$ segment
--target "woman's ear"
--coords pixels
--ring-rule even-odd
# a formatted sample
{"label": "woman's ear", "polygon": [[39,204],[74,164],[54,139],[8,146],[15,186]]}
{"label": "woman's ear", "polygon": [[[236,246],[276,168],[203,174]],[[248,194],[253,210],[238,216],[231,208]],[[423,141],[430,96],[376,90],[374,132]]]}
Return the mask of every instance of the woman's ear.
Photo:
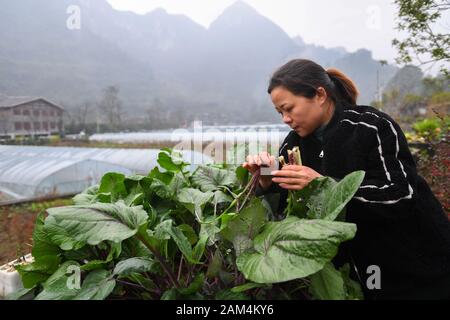
{"label": "woman's ear", "polygon": [[316,98],[318,103],[322,104],[326,102],[328,97],[326,90],[322,87],[318,87],[316,92]]}

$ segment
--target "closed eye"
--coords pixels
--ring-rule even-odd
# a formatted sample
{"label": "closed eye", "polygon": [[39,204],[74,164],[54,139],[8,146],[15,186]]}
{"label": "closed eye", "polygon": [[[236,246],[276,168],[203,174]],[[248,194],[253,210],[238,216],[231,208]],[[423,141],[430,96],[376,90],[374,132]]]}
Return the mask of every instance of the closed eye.
{"label": "closed eye", "polygon": [[287,105],[284,105],[280,108],[282,109],[279,109],[275,110],[279,113],[278,114],[282,115],[283,113],[284,112],[289,113],[293,110],[293,106],[287,107],[285,106]]}

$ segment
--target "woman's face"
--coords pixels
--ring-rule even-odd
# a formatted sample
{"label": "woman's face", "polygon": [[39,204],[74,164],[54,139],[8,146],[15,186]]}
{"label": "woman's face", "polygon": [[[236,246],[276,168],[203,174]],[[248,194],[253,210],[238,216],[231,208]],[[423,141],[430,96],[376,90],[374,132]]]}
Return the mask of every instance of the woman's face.
{"label": "woman's face", "polygon": [[327,100],[327,96],[324,89],[320,87],[316,96],[312,98],[308,98],[296,95],[282,86],[279,86],[271,91],[271,99],[277,111],[281,114],[283,122],[288,125],[302,137],[308,136],[310,134],[324,123],[325,123],[326,113],[325,103]]}

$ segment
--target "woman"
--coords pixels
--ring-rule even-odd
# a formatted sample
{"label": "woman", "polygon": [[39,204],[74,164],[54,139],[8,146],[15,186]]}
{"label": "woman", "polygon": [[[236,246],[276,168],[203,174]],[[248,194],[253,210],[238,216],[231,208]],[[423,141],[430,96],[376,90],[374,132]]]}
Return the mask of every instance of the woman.
{"label": "woman", "polygon": [[[450,223],[441,205],[432,193],[425,180],[417,174],[416,167],[403,133],[398,124],[386,114],[374,108],[356,105],[358,92],[353,81],[336,69],[325,70],[313,61],[299,59],[288,62],[275,72],[270,81],[268,92],[276,109],[281,114],[283,121],[293,129],[282,143],[279,153],[287,159],[287,150],[299,145],[301,151],[303,166],[288,165],[260,179],[260,190],[261,194],[280,193],[278,213],[285,209],[288,190],[300,190],[317,177],[328,176],[338,180],[354,171],[365,170],[365,178],[357,192],[347,206],[346,221],[357,224],[357,234],[353,240],[343,244],[334,262],[338,266],[349,261],[353,266],[353,278],[360,281],[367,299],[450,299]],[[243,166],[253,173],[262,165],[273,165],[275,158],[267,153],[249,156]],[[374,271],[379,270],[380,284],[373,283]]]}

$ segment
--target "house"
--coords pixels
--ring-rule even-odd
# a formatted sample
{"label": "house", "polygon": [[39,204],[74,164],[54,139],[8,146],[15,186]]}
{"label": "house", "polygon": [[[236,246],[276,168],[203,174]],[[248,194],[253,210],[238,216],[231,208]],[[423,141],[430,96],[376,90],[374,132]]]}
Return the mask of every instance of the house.
{"label": "house", "polygon": [[54,134],[59,134],[64,131],[63,120],[63,115],[64,109],[60,106],[41,97],[28,97],[8,96],[0,94],[0,138],[14,138],[17,136],[48,136]]}

